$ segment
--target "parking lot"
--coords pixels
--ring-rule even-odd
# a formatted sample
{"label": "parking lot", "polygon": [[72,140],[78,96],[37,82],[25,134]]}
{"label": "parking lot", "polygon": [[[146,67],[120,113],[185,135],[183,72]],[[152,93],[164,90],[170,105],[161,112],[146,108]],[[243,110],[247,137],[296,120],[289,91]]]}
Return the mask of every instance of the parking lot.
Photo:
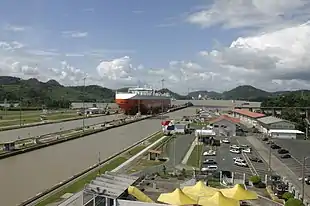
{"label": "parking lot", "polygon": [[[278,151],[280,149],[271,149],[272,156],[272,166],[276,168],[276,172],[285,177],[292,183],[297,190],[301,191],[302,185],[301,177],[302,173],[302,162],[303,156],[309,154],[309,150],[310,142],[303,140],[297,140],[271,139],[275,144],[281,147],[281,149],[287,149],[292,158],[280,158],[284,154],[279,154]],[[268,158],[270,144],[267,144],[267,141],[262,141],[262,139],[257,137],[248,137],[251,142],[256,138],[255,145],[263,151],[259,151],[264,153],[265,159]],[[305,184],[305,195],[307,200],[310,201],[310,186]],[[310,163],[310,159],[308,159],[306,166],[305,176],[309,176]]]}
{"label": "parking lot", "polygon": [[[235,173],[235,179],[243,179],[243,174],[245,174],[247,179],[254,175],[259,175],[263,179],[268,172],[268,165],[265,161],[259,162],[250,161],[249,157],[256,157],[262,160],[256,151],[252,149],[251,153],[245,153],[235,154],[230,151],[230,145],[240,145],[245,144],[250,145],[244,137],[230,137],[230,144],[225,143],[221,143],[221,146],[216,148],[216,156],[203,156],[202,161],[207,159],[211,159],[215,160],[218,166],[218,171],[230,171]],[[245,160],[248,166],[249,167],[244,167],[235,165],[233,158],[237,158],[235,157],[239,157]],[[210,150],[210,146],[205,145],[205,151]],[[217,137],[217,139],[222,139],[223,141],[224,137]]]}
{"label": "parking lot", "polygon": [[[298,177],[302,177],[302,170],[303,158],[309,156],[309,159],[306,160],[305,175],[310,175],[310,141],[300,140],[294,140],[288,139],[290,140],[277,139],[272,140],[278,145],[282,147],[283,148],[288,150],[291,156],[291,158],[285,159],[281,159],[281,161],[287,165]],[[272,151],[276,156],[280,158],[280,155],[278,154],[276,149]]]}

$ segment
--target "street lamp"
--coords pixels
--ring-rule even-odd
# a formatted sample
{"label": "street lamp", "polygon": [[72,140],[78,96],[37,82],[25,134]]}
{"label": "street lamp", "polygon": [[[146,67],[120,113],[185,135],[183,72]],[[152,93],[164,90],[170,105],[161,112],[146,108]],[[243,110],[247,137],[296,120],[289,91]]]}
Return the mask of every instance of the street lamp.
{"label": "street lamp", "polygon": [[303,158],[302,171],[302,201],[304,201],[305,191],[305,174],[306,160],[310,158],[310,156],[306,156]]}
{"label": "street lamp", "polygon": [[83,121],[82,119],[83,123],[83,134],[85,130],[85,114],[86,116],[85,109],[85,83],[86,77],[84,77],[83,80],[84,84],[83,85],[83,110],[84,114],[83,115]]}

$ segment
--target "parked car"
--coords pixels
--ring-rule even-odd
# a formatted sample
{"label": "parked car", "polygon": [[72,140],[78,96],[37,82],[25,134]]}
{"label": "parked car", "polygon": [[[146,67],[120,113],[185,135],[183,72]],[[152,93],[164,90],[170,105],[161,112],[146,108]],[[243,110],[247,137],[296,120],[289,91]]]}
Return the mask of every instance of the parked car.
{"label": "parked car", "polygon": [[247,149],[242,149],[242,152],[245,153],[251,153],[251,148],[245,148]]}
{"label": "parked car", "polygon": [[217,171],[218,170],[218,166],[216,165],[207,165],[207,166],[202,168],[201,171],[204,172],[210,172]]}
{"label": "parked car", "polygon": [[285,155],[281,155],[282,160],[283,159],[286,159],[291,158],[291,155],[289,154],[283,154]]}
{"label": "parked car", "polygon": [[262,163],[263,162],[260,158],[256,157],[249,157],[250,160],[254,162],[257,162]]}
{"label": "parked car", "polygon": [[271,147],[273,149],[281,149],[281,147],[280,146],[276,144],[272,144]]}
{"label": "parked car", "polygon": [[265,137],[261,140],[266,141],[270,140],[266,137]]}
{"label": "parked car", "polygon": [[224,143],[229,144],[230,142],[231,141],[227,138],[226,138],[221,141]]}
{"label": "parked car", "polygon": [[308,185],[310,185],[310,175],[308,176],[306,176],[305,179],[305,183]]}
{"label": "parked car", "polygon": [[216,155],[216,151],[212,150],[211,150],[204,152],[203,155],[206,156],[215,156]]}
{"label": "parked car", "polygon": [[245,144],[240,145],[238,146],[243,149],[249,148],[251,147]]}
{"label": "parked car", "polygon": [[238,166],[244,167],[248,167],[248,166],[245,160],[241,161],[234,161],[234,164]]}
{"label": "parked car", "polygon": [[231,145],[230,148],[233,149],[238,149],[239,151],[240,147],[240,146],[235,145]]}
{"label": "parked car", "polygon": [[278,154],[285,154],[289,153],[289,151],[285,149],[279,149],[278,152]]}
{"label": "parked car", "polygon": [[233,160],[236,161],[243,161],[244,159],[240,157],[234,157]]}
{"label": "parked car", "polygon": [[207,159],[203,161],[203,164],[214,165],[218,164],[217,163],[215,160],[211,159]]}
{"label": "parked car", "polygon": [[239,154],[241,153],[239,149],[230,149],[231,154],[232,153]]}

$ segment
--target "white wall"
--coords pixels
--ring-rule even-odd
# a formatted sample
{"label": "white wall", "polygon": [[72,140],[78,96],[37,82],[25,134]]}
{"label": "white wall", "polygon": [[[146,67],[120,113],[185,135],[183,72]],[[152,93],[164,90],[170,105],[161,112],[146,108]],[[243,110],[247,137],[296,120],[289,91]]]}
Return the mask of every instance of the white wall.
{"label": "white wall", "polygon": [[296,139],[296,134],[292,133],[273,133],[271,134],[272,138],[285,139]]}

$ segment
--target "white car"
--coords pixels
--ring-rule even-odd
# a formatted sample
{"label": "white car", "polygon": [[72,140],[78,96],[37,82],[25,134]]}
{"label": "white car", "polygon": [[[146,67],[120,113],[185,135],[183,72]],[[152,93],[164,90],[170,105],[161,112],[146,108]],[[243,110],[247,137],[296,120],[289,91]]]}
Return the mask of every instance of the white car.
{"label": "white car", "polygon": [[207,165],[207,166],[202,168],[201,171],[204,172],[209,172],[218,170],[218,166],[216,165]]}
{"label": "white car", "polygon": [[235,145],[231,145],[230,148],[235,149],[240,149],[240,146]]}
{"label": "white car", "polygon": [[230,142],[228,138],[226,138],[221,141],[224,143],[225,143],[229,144]]}
{"label": "white car", "polygon": [[244,159],[240,157],[234,157],[233,160],[236,161],[244,161]]}
{"label": "white car", "polygon": [[215,156],[216,155],[216,151],[212,150],[211,150],[204,152],[203,155],[206,156]]}
{"label": "white car", "polygon": [[247,167],[248,167],[247,163],[243,160],[244,161],[234,161],[234,164],[238,166]]}
{"label": "white car", "polygon": [[241,153],[239,149],[231,149],[230,151],[231,153],[240,154]]}
{"label": "white car", "polygon": [[245,148],[247,149],[242,149],[242,152],[245,153],[251,153],[251,148]]}

